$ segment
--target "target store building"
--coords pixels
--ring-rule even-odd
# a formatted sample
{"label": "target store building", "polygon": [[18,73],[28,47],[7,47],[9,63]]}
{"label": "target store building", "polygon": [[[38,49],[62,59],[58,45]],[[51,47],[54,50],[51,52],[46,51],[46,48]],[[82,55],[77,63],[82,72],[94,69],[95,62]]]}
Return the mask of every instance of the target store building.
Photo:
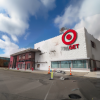
{"label": "target store building", "polygon": [[[100,67],[100,41],[99,41],[96,39],[90,34],[89,34],[87,30],[84,27],[76,30],[71,29],[67,30],[62,34],[53,38],[34,44],[34,49],[31,49],[31,54],[33,51],[34,55],[34,59],[33,57],[34,65],[30,64],[30,68],[29,65],[25,64],[28,62],[22,62],[22,66],[26,66],[26,67],[20,67],[22,68],[26,68],[27,70],[27,66],[31,71],[32,66],[33,66],[35,70],[48,70],[49,65],[51,69],[66,70],[66,71],[68,70],[69,71],[71,66],[72,71],[95,71],[99,69]],[[14,58],[15,56],[22,55],[23,57],[23,53],[25,57],[23,58],[27,57],[25,55],[26,52],[28,55],[29,50],[27,50],[24,52],[13,54],[10,56]],[[20,64],[21,60],[19,63]],[[16,67],[18,67],[17,65]],[[31,59],[32,61],[32,58]],[[17,62],[18,64],[18,61]]]}
{"label": "target store building", "polygon": [[70,70],[70,66],[73,71],[95,71],[100,68],[100,41],[99,41],[96,39],[90,34],[89,34],[87,30],[83,27],[83,28],[76,30],[67,30],[65,33],[53,38],[37,43],[34,46],[34,48],[39,50],[42,52],[36,52],[35,55],[35,69],[42,70],[48,70],[48,66],[50,66],[51,69],[68,70]]}

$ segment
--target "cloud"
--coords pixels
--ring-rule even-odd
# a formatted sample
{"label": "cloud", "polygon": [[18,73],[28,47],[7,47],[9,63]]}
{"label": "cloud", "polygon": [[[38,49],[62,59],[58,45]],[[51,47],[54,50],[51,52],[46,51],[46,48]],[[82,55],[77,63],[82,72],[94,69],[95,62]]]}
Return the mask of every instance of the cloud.
{"label": "cloud", "polygon": [[79,14],[80,19],[83,18],[84,18],[98,14],[100,14],[100,0],[84,0],[84,1],[81,7]]}
{"label": "cloud", "polygon": [[24,48],[19,48],[19,46],[15,44],[10,41],[10,38],[5,35],[3,35],[1,40],[0,38],[0,48],[5,50],[3,50],[4,52],[4,54],[0,54],[0,56],[6,57],[10,57],[10,54],[12,54],[19,51],[24,50],[26,49]]}
{"label": "cloud", "polygon": [[[77,16],[78,18],[78,7],[74,7],[74,10],[72,5],[71,4],[68,8],[65,8],[65,11],[63,15],[61,16],[57,16],[54,21],[55,24],[60,28],[66,26],[70,26],[74,23],[72,22],[76,22],[78,20]],[[76,16],[75,17],[75,15],[76,15]]]}
{"label": "cloud", "polygon": [[[94,35],[94,37],[99,39],[100,41],[100,27],[99,29],[100,25],[99,21],[100,19],[100,0],[84,0],[81,5],[79,9],[78,6],[79,5],[73,6],[70,5],[69,7],[65,8],[65,11],[63,15],[61,16],[57,16],[54,21],[55,24],[58,25],[59,29],[60,28],[64,26],[69,27],[67,28],[71,28],[73,27],[75,29],[77,29],[81,27],[85,27],[90,34]],[[73,26],[74,24],[74,27]]]}
{"label": "cloud", "polygon": [[27,33],[24,38],[26,41],[27,39],[27,38],[30,33]]}
{"label": "cloud", "polygon": [[100,35],[100,23],[98,22],[100,19],[100,14],[95,14],[97,15],[90,16],[83,19],[82,18],[80,22],[76,24],[74,28],[77,29],[82,27],[86,27],[89,33],[91,33],[91,34],[95,36],[93,37],[100,39],[98,38]]}
{"label": "cloud", "polygon": [[54,4],[55,0],[41,0],[41,1],[46,8],[52,10],[55,6],[55,2]]}
{"label": "cloud", "polygon": [[[29,18],[31,15],[37,17],[38,15],[47,16],[48,11],[53,9],[55,6],[55,0],[0,0],[0,12],[1,10],[0,15],[0,31],[7,33],[11,36],[14,41],[18,41],[17,37],[24,34],[25,32],[25,30],[29,28],[29,23],[28,25]],[[4,10],[4,14],[3,12]]]}

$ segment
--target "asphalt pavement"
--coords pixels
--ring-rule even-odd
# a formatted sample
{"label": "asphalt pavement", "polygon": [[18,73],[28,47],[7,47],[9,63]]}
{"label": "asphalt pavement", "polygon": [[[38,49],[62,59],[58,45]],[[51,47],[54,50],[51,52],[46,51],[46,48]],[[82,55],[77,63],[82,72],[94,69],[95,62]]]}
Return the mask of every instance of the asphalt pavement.
{"label": "asphalt pavement", "polygon": [[[60,80],[60,75],[54,76],[54,80],[49,80],[50,78],[50,74],[40,74],[34,73],[22,72],[7,70],[0,69],[0,100],[100,100],[100,79],[96,78],[91,78],[76,76],[63,76],[69,78],[66,80]],[[73,99],[70,97],[68,96],[71,94],[76,94],[80,96],[82,98],[78,99]]]}

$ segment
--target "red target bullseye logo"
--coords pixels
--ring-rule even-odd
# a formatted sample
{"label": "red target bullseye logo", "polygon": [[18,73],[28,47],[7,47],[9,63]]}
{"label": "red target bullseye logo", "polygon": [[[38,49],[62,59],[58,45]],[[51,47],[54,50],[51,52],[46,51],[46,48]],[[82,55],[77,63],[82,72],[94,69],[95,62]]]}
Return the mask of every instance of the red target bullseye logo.
{"label": "red target bullseye logo", "polygon": [[[72,30],[72,29],[68,30],[62,35],[62,42],[67,45],[69,45],[75,42],[76,38],[77,38],[77,34],[75,30]],[[73,39],[71,41],[67,42],[65,41],[65,35],[67,40],[70,40],[72,37],[70,34],[68,34],[69,32],[73,33]],[[68,34],[68,35],[67,34]],[[67,35],[67,36],[66,35]]]}

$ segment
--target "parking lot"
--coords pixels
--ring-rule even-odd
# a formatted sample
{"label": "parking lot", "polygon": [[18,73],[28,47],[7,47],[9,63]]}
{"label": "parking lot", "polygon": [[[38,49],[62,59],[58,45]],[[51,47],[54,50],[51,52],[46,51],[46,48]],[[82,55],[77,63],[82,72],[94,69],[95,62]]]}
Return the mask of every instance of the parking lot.
{"label": "parking lot", "polygon": [[46,74],[41,74],[26,72],[21,72],[6,70],[0,69],[0,100],[76,100],[69,97],[70,94],[76,94],[80,96],[81,98],[77,100],[100,100],[100,79],[93,78],[89,78],[77,76],[64,76],[69,78],[66,80],[62,80],[58,79],[60,78],[59,74],[58,76],[54,76],[54,80],[48,80],[50,79],[50,75]]}

